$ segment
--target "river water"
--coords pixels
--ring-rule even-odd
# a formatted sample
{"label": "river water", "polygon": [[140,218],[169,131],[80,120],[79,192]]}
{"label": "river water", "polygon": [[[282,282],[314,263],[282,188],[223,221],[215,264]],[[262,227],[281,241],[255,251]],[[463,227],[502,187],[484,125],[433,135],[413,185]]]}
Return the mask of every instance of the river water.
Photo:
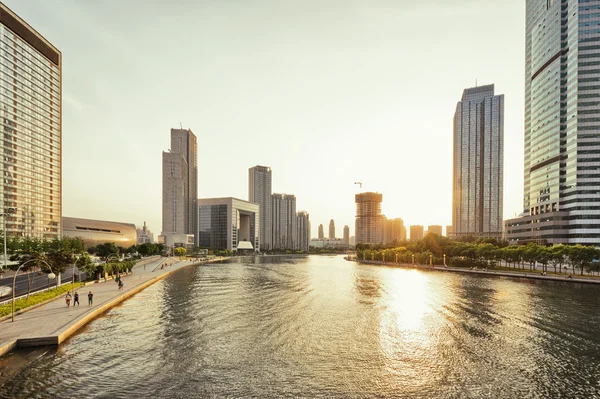
{"label": "river water", "polygon": [[312,256],[307,258],[249,258],[185,269],[148,288],[95,321],[58,348],[16,352],[2,361],[4,375],[13,374],[0,388],[0,397],[31,398],[169,398],[222,397],[289,398],[600,398],[600,287],[568,283],[473,276],[453,273],[360,265],[346,261],[341,257]]}

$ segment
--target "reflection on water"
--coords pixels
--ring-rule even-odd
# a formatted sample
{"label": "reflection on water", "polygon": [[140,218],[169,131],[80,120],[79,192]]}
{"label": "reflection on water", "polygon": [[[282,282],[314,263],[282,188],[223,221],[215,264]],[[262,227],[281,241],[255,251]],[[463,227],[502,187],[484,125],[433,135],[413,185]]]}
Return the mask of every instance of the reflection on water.
{"label": "reflection on water", "polygon": [[513,398],[600,397],[600,337],[598,333],[600,296],[598,287],[549,282],[492,278],[352,264],[339,257],[284,258],[258,257],[182,270],[149,288],[108,313],[59,348],[22,351],[0,360],[0,397],[118,397],[254,397],[258,398],[303,397],[363,398],[370,397],[425,398]]}

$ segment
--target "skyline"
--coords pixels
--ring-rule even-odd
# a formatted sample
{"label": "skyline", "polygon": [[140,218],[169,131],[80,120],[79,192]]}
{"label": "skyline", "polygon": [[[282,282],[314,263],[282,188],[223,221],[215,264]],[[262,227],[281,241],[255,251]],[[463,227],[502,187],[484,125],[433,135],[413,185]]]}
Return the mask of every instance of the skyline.
{"label": "skyline", "polygon": [[[319,225],[333,219],[354,230],[354,194],[360,191],[354,182],[363,181],[363,190],[383,193],[383,212],[387,217],[404,219],[406,225],[451,224],[452,117],[456,99],[464,88],[491,83],[506,97],[505,219],[522,211],[524,20],[524,1],[508,1],[501,5],[476,2],[422,2],[415,4],[385,2],[309,2],[289,6],[261,0],[250,6],[210,3],[138,7],[126,4],[119,7],[119,13],[96,4],[65,1],[4,2],[64,53],[63,165],[64,215],[135,223],[159,232],[161,216],[161,152],[168,147],[168,130],[182,126],[196,132],[198,139],[199,197],[247,197],[247,169],[255,165],[269,165],[273,171],[273,191],[294,194],[298,200],[298,209],[310,212],[313,238]],[[167,34],[149,27],[173,22],[186,27]],[[142,19],[158,23],[145,26],[130,23]],[[442,73],[440,60],[462,60],[458,66],[446,61]],[[435,28],[421,29],[426,17]],[[498,34],[500,26],[515,27]],[[415,30],[421,33],[420,40],[413,40]],[[109,182],[108,189],[99,187],[99,182]],[[193,47],[183,36],[195,38]],[[494,14],[494,20],[476,18]],[[433,15],[429,6],[438,4]],[[367,137],[373,146],[364,145]]]}

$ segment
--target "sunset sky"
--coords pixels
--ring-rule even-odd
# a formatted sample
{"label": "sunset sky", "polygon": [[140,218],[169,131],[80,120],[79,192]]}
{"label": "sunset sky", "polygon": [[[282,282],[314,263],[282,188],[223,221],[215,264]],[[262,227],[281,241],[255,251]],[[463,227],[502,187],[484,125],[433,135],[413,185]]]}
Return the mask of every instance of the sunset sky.
{"label": "sunset sky", "polygon": [[339,0],[159,1],[3,0],[7,5],[63,52],[63,215],[144,224],[158,236],[161,229],[161,152],[168,149],[170,127],[190,128],[198,138],[199,198],[223,196],[248,198],[248,168],[257,164],[273,167],[273,192],[296,194],[298,210],[309,211],[314,238],[319,224],[326,226],[334,218],[339,237],[346,223],[354,236],[354,195],[360,188],[353,182],[363,181],[363,191],[383,192],[383,212],[389,217],[402,217],[406,224],[451,224],[452,116],[464,88],[494,83],[498,94],[505,94],[505,220],[522,211],[523,165],[524,29],[525,2],[521,0],[418,0]]}

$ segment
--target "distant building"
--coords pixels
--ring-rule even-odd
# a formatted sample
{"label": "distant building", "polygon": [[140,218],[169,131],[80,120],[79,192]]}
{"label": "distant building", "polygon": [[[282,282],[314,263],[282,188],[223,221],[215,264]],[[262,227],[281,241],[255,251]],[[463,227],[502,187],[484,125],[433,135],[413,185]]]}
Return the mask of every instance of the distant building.
{"label": "distant building", "polygon": [[125,223],[78,218],[66,217],[62,217],[62,237],[74,237],[81,238],[85,243],[87,248],[94,247],[100,244],[109,243],[114,243],[117,247],[128,248],[137,244],[137,233],[135,225],[131,223]]}
{"label": "distant building", "polygon": [[335,233],[335,224],[333,219],[330,220],[329,229],[329,238],[332,239],[336,238]]}
{"label": "distant building", "polygon": [[430,225],[427,230],[428,234],[436,234],[442,236],[442,226],[438,225]]}
{"label": "distant building", "polygon": [[446,225],[446,237],[451,237],[455,236],[453,234],[453,230],[452,225],[448,225],[447,227]]}
{"label": "distant building", "polygon": [[355,246],[356,244],[355,236],[351,236],[349,241],[349,245],[351,246]]}
{"label": "distant building", "polygon": [[355,226],[356,242],[364,244],[377,244],[383,242],[383,225],[385,217],[381,213],[382,194],[370,192],[355,194],[356,209]]}
{"label": "distant building", "polygon": [[195,236],[191,234],[168,233],[159,235],[158,239],[158,243],[164,245],[167,249],[171,249],[179,247],[185,248],[189,250],[193,249],[195,240]]}
{"label": "distant building", "polygon": [[321,223],[318,227],[318,239],[324,239],[324,228],[322,224]]}
{"label": "distant building", "polygon": [[385,219],[384,224],[384,243],[389,244],[394,243],[398,243],[403,242],[405,238],[403,234],[405,230],[403,221],[400,217],[395,219]]}
{"label": "distant building", "polygon": [[345,244],[342,239],[335,238],[333,239],[325,238],[323,239],[314,239],[310,240],[310,247],[317,248],[349,248],[349,244]]}
{"label": "distant building", "polygon": [[272,249],[273,222],[272,201],[272,171],[270,167],[257,165],[249,169],[249,201],[259,205],[261,232],[260,241],[262,250],[268,250]]}
{"label": "distant building", "polygon": [[140,245],[146,243],[153,243],[154,241],[154,236],[152,232],[147,228],[146,223],[144,220],[144,224],[142,228],[137,228],[137,245]]}
{"label": "distant building", "polygon": [[308,251],[311,238],[309,214],[305,211],[299,211],[296,218],[297,234],[297,245],[296,249],[303,251]]}
{"label": "distant building", "polygon": [[412,225],[414,226],[410,226],[410,241],[416,241],[421,240],[424,236],[424,227],[420,225]]}
{"label": "distant building", "polygon": [[198,199],[199,229],[199,247],[233,251],[245,250],[256,252],[260,252],[260,208],[258,204],[231,197],[215,198]]}
{"label": "distant building", "polygon": [[349,227],[348,225],[345,225],[343,231],[343,240],[344,244],[349,245],[350,245]]}
{"label": "distant building", "polygon": [[162,172],[163,176],[162,187],[162,235],[177,234],[197,234],[197,183],[198,179],[197,170],[197,139],[190,129],[171,129],[171,147],[169,151],[162,154]]}
{"label": "distant building", "polygon": [[273,214],[272,218],[273,222],[273,249],[285,249],[294,250],[297,244],[296,209],[296,198],[294,195],[282,194],[272,194],[272,208]]}
{"label": "distant building", "polygon": [[455,236],[471,236],[500,238],[502,234],[503,196],[504,116],[504,95],[494,95],[494,84],[466,89],[456,107],[454,118],[453,184],[452,221]]}

